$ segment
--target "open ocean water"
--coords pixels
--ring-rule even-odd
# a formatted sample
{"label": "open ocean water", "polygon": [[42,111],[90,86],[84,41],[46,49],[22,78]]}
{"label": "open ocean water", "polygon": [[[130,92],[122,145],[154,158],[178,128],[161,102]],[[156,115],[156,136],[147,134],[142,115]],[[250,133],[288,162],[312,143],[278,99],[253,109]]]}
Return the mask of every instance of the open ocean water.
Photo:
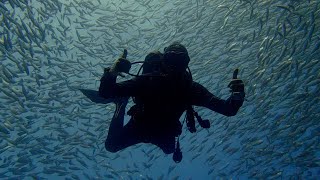
{"label": "open ocean water", "polygon": [[[320,47],[320,0],[312,0],[129,0],[0,0],[0,173],[0,179],[177,179],[320,179]],[[236,116],[227,117],[203,108],[196,108],[203,119],[210,119],[211,129],[205,130],[197,125],[197,132],[191,134],[184,125],[180,143],[182,147],[183,159],[178,165],[172,161],[172,155],[166,155],[156,146],[149,144],[140,144],[128,148],[118,153],[110,153],[105,150],[104,144],[110,121],[115,109],[115,104],[94,104],[80,92],[80,88],[97,90],[104,67],[111,66],[126,48],[129,61],[141,61],[150,51],[161,50],[174,41],[179,41],[187,47],[191,60],[189,65],[195,81],[199,82],[217,96],[225,99],[230,95],[227,86],[231,79],[234,68],[239,68],[239,77],[245,82],[246,100]],[[140,66],[134,64],[130,72],[136,73]],[[131,78],[127,76],[119,81]],[[127,108],[133,104],[131,100]]]}

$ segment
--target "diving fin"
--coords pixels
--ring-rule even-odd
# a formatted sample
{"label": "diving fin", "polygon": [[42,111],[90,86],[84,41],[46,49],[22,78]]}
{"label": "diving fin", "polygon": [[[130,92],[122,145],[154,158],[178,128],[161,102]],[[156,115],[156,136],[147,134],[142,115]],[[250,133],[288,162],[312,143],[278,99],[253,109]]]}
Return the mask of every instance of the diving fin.
{"label": "diving fin", "polygon": [[114,99],[107,99],[100,96],[98,91],[86,89],[79,89],[83,94],[93,102],[95,103],[106,104],[111,103],[109,102],[114,102]]}

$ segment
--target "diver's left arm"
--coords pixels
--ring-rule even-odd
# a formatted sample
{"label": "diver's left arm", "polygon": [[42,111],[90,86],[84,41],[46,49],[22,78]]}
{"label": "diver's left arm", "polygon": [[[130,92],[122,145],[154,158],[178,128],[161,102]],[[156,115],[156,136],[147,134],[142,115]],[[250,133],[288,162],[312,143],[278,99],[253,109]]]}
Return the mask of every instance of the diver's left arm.
{"label": "diver's left arm", "polygon": [[198,83],[194,82],[193,81],[191,92],[191,103],[192,105],[201,106],[208,108],[214,111],[224,115],[227,116],[232,116],[236,115],[239,109],[242,105],[244,100],[245,94],[243,90],[243,83],[238,86],[237,81],[233,84],[228,86],[231,88],[232,92],[231,96],[228,99],[224,100],[217,97],[210,92],[204,87]]}

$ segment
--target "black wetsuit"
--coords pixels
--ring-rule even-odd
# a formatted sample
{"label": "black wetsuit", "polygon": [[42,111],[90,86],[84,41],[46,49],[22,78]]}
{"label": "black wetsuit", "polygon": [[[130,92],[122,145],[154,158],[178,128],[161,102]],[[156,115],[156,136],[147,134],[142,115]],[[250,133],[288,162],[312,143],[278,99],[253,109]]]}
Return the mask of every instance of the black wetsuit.
{"label": "black wetsuit", "polygon": [[204,87],[198,83],[190,80],[185,80],[188,78],[175,78],[162,76],[156,77],[139,77],[118,83],[116,83],[116,76],[106,71],[102,78],[99,90],[100,95],[105,98],[124,97],[138,97],[139,101],[139,112],[135,114],[125,126],[123,126],[123,118],[125,111],[125,107],[117,106],[117,112],[113,119],[108,132],[108,137],[105,143],[106,149],[111,152],[116,152],[130,146],[141,142],[148,143],[152,143],[160,147],[166,153],[173,153],[175,146],[175,137],[181,133],[181,124],[179,120],[180,117],[186,109],[188,105],[202,106],[224,115],[229,116],[235,115],[244,102],[237,100],[233,100],[230,96],[227,100],[223,100],[215,96]]}

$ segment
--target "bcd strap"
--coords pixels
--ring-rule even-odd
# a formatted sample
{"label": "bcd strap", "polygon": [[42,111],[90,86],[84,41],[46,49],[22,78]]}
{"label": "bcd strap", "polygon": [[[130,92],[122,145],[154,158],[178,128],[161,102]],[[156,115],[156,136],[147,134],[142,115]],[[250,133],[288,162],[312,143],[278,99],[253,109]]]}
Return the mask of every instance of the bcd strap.
{"label": "bcd strap", "polygon": [[186,113],[186,118],[188,130],[192,133],[196,132],[195,123],[194,115],[194,111],[192,107],[193,106],[188,106]]}
{"label": "bcd strap", "polygon": [[206,128],[204,129],[210,128],[210,121],[208,120],[203,120],[193,108],[194,107],[190,106],[187,109],[186,116],[187,126],[189,131],[192,133],[196,132],[195,123],[194,115],[196,117],[198,122],[202,128]]}
{"label": "bcd strap", "polygon": [[206,129],[210,128],[210,121],[208,120],[204,120],[199,116],[197,112],[194,111],[194,114],[197,119],[197,120],[201,127]]}
{"label": "bcd strap", "polygon": [[173,154],[173,160],[177,163],[181,162],[182,158],[182,153],[180,148],[179,137],[177,139],[175,150]]}

